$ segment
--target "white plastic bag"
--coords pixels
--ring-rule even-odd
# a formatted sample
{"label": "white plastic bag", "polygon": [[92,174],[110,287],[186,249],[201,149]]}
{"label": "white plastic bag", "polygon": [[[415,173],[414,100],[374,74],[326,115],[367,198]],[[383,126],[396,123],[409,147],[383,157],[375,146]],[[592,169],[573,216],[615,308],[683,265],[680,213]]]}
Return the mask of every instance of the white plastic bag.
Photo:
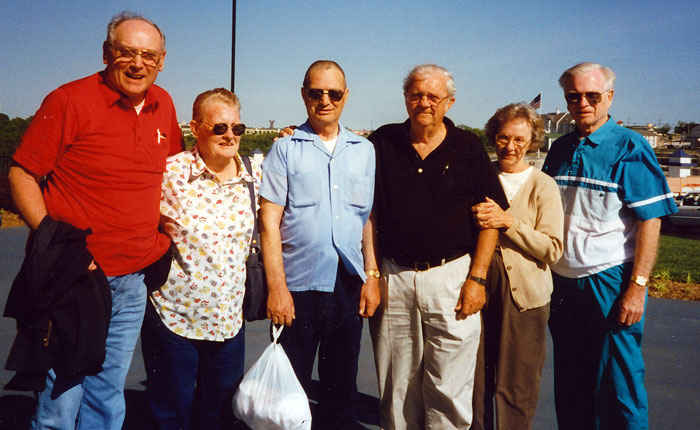
{"label": "white plastic bag", "polygon": [[233,399],[233,406],[235,415],[253,430],[311,430],[311,414],[307,397],[295,374],[290,362],[281,345],[277,341],[282,331],[283,326],[277,327],[273,325],[273,343],[266,348],[260,357],[245,374]]}

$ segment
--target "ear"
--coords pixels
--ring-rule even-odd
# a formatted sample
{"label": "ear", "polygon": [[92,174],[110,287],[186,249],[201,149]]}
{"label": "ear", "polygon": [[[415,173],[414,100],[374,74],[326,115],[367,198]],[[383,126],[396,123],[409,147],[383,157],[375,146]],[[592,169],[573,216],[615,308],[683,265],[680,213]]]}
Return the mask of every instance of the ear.
{"label": "ear", "polygon": [[609,100],[609,102],[612,103],[614,96],[614,89],[610,89],[609,92],[609,96],[608,94]]}
{"label": "ear", "polygon": [[164,63],[167,52],[168,51],[163,51],[162,55],[159,61],[158,71],[160,72],[162,71],[164,67]]}
{"label": "ear", "polygon": [[109,60],[109,43],[108,41],[104,41],[103,44],[103,64],[107,65]]}
{"label": "ear", "polygon": [[198,124],[196,121],[192,120],[189,122],[191,132],[194,137],[197,138],[197,128]]}
{"label": "ear", "polygon": [[446,113],[451,108],[455,101],[456,100],[454,96],[452,96],[447,100],[446,107]]}

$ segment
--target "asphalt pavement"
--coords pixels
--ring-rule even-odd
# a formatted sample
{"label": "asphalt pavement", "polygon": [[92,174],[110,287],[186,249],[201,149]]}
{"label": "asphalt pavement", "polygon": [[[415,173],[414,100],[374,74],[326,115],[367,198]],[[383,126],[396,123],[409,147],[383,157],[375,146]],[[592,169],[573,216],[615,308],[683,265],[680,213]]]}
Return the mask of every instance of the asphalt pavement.
{"label": "asphalt pavement", "polygon": [[[644,352],[647,369],[646,379],[650,406],[650,428],[656,430],[677,430],[696,429],[700,427],[700,366],[698,356],[700,352],[700,303],[650,298],[648,304],[644,342]],[[378,429],[376,374],[372,356],[372,348],[366,323],[363,335],[358,380],[359,394],[356,408],[365,429]],[[144,385],[145,375],[139,344],[127,378],[126,391],[127,417],[123,428],[127,430],[151,430]],[[6,299],[12,282],[22,262],[27,229],[22,227],[0,229],[0,308],[4,309]],[[25,429],[34,407],[34,400],[31,393],[4,390],[0,395],[0,430]],[[533,429],[556,429],[552,383],[551,340],[548,339],[548,351],[542,379],[540,397]],[[269,343],[268,322],[262,321],[248,324],[246,331],[246,369],[250,366]],[[4,365],[15,334],[15,321],[3,317],[0,321],[0,363]],[[4,386],[12,377],[12,372],[0,369],[0,386]]]}

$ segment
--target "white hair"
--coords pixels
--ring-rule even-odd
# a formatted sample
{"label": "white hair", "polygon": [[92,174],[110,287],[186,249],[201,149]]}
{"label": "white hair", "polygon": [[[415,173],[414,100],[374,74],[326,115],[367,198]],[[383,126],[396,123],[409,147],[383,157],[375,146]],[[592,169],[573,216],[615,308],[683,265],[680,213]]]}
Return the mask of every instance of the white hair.
{"label": "white hair", "polygon": [[422,64],[414,67],[405,78],[403,84],[403,90],[405,94],[416,80],[423,79],[429,75],[435,73],[442,75],[445,79],[448,93],[448,96],[454,96],[456,92],[456,86],[452,75],[446,68],[433,64]]}

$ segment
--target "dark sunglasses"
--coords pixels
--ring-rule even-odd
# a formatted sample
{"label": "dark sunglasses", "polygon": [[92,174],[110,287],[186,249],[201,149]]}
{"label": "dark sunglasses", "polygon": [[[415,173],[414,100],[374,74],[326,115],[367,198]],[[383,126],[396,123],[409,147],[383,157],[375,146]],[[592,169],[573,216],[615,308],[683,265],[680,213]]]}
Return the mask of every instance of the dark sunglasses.
{"label": "dark sunglasses", "polygon": [[332,89],[328,90],[308,88],[307,87],[306,92],[307,96],[312,100],[317,101],[321,100],[324,94],[328,94],[329,97],[332,102],[339,102],[344,95],[345,91],[343,90],[338,90]]}
{"label": "dark sunglasses", "polygon": [[590,105],[594,106],[601,102],[603,95],[611,90],[608,90],[601,93],[599,92],[587,92],[583,93],[571,92],[565,93],[565,98],[568,104],[579,104],[584,96]]}
{"label": "dark sunglasses", "polygon": [[[212,125],[212,130],[213,134],[218,135],[223,135],[229,130],[229,125],[225,123],[217,123]],[[246,129],[246,125],[242,123],[230,124],[232,132],[235,136],[240,136],[244,134]]]}

